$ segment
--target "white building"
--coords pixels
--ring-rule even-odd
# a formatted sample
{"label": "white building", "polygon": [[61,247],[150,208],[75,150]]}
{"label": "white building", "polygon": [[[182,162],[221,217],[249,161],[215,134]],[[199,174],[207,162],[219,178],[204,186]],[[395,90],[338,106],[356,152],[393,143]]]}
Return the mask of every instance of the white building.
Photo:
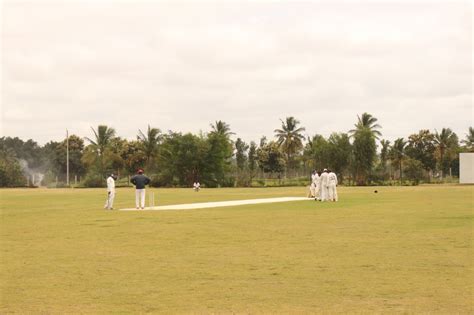
{"label": "white building", "polygon": [[474,153],[460,153],[460,169],[459,180],[461,184],[474,184]]}

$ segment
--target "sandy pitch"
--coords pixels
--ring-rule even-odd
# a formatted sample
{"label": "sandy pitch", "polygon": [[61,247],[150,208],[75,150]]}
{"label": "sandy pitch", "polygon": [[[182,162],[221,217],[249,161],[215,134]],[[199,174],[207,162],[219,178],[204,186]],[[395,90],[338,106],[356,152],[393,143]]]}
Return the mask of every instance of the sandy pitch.
{"label": "sandy pitch", "polygon": [[122,211],[133,211],[156,210],[186,210],[208,208],[222,207],[244,205],[254,204],[271,203],[284,202],[295,201],[310,200],[314,200],[313,198],[301,197],[281,197],[277,198],[270,198],[258,199],[242,200],[226,201],[214,202],[198,203],[184,204],[161,206],[147,207],[143,210],[138,210],[134,208],[130,208],[120,209]]}

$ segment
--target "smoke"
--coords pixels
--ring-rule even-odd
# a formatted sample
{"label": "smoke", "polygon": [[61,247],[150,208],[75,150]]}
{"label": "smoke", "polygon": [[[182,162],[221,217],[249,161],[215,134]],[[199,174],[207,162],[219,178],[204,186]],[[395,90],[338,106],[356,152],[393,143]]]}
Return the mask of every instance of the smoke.
{"label": "smoke", "polygon": [[28,166],[28,162],[27,161],[23,159],[19,159],[18,161],[25,177],[27,178],[29,185],[36,186],[41,186],[43,180],[45,175],[42,173],[34,169],[32,169]]}

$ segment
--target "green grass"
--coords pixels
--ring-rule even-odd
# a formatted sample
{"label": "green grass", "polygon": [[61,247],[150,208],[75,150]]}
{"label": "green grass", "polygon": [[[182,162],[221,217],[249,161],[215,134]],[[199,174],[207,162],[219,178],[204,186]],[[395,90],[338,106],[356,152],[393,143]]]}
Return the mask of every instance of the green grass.
{"label": "green grass", "polygon": [[[182,211],[121,212],[102,210],[106,192],[101,189],[22,189],[0,190],[1,230],[0,313],[282,313],[473,313],[473,200],[474,186],[453,186],[339,188],[339,203],[321,203],[306,201]],[[305,196],[306,188],[205,189],[196,194],[189,189],[154,189],[156,204],[166,204],[288,196]],[[132,189],[124,188],[117,191],[116,208],[134,207],[134,193]]]}

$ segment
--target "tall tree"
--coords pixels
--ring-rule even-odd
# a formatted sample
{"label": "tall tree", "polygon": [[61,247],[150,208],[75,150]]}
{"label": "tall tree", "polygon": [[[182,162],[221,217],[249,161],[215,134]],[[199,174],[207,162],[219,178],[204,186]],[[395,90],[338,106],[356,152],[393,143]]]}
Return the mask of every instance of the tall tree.
{"label": "tall tree", "polygon": [[234,135],[234,133],[229,130],[231,130],[229,125],[226,123],[220,120],[218,121],[216,121],[215,124],[212,124],[210,125],[212,129],[211,133],[219,134],[220,135],[225,137],[229,139],[231,135]]}
{"label": "tall tree", "polygon": [[403,160],[405,156],[405,148],[407,144],[407,143],[403,138],[399,138],[395,140],[393,145],[391,149],[391,157],[394,162],[394,164],[398,165],[399,169],[400,183],[401,185],[403,181],[403,173],[402,166]]}
{"label": "tall tree", "polygon": [[380,141],[381,147],[380,162],[384,173],[386,172],[387,162],[387,161],[389,157],[390,141],[388,140],[383,139]]}
{"label": "tall tree", "polygon": [[258,159],[258,163],[263,172],[268,173],[279,173],[283,172],[285,166],[285,162],[284,155],[281,150],[279,145],[276,142],[272,141],[257,150]]}
{"label": "tall tree", "polygon": [[257,167],[257,158],[258,160],[257,153],[257,147],[255,142],[251,140],[250,144],[248,156],[248,164],[250,175],[250,179],[252,179],[254,175],[255,171]]}
{"label": "tall tree", "polygon": [[99,125],[96,131],[91,127],[94,134],[94,139],[86,137],[84,138],[91,143],[86,149],[83,156],[83,160],[87,165],[92,161],[90,160],[95,160],[97,171],[101,176],[105,176],[104,155],[106,150],[110,144],[111,140],[115,137],[115,130],[105,125]]}
{"label": "tall tree", "polygon": [[293,163],[295,155],[300,152],[303,147],[304,134],[303,136],[302,133],[306,129],[303,127],[298,127],[299,121],[293,117],[287,117],[285,121],[281,120],[282,124],[281,129],[276,129],[274,130],[278,145],[279,145],[286,156],[287,168],[291,167]]}
{"label": "tall tree", "polygon": [[462,143],[465,145],[466,149],[472,152],[473,150],[474,152],[474,129],[473,127],[469,127],[468,134],[467,133],[465,139],[461,140],[461,144]]}
{"label": "tall tree", "polygon": [[360,185],[366,185],[368,176],[371,171],[376,155],[376,145],[374,136],[369,128],[364,128],[354,133],[353,138],[354,138],[353,145],[353,160],[352,158],[353,165],[353,170],[357,184]]}
{"label": "tall tree", "polygon": [[350,163],[350,159],[352,151],[352,146],[349,140],[349,136],[345,133],[332,133],[327,141],[329,150],[328,155],[330,160],[328,165],[334,172],[338,174],[340,183],[342,184],[344,179],[344,173],[348,168]]}
{"label": "tall tree", "polygon": [[436,150],[434,141],[436,137],[429,130],[425,129],[415,134],[410,135],[408,138],[408,143],[406,149],[406,155],[412,159],[418,160],[426,171],[432,171],[436,168],[436,163],[435,150]]}
{"label": "tall tree", "polygon": [[235,141],[236,156],[236,160],[237,168],[241,171],[245,170],[245,166],[247,161],[247,157],[246,153],[249,148],[249,147],[241,138],[237,138],[236,143]]}
{"label": "tall tree", "polygon": [[160,129],[156,128],[151,128],[149,124],[146,134],[139,129],[138,139],[141,143],[143,147],[143,151],[145,155],[146,161],[146,166],[148,170],[153,169],[153,163],[155,159],[158,152],[158,148],[161,141],[162,137]]}
{"label": "tall tree", "polygon": [[439,168],[441,172],[441,177],[444,177],[444,175],[448,170],[454,153],[457,148],[458,144],[458,138],[456,134],[449,128],[443,128],[439,134],[435,129],[434,141],[436,148],[437,152],[437,156]]}
{"label": "tall tree", "polygon": [[[75,175],[82,176],[85,172],[85,168],[81,160],[83,155],[84,145],[83,139],[75,135],[69,135],[69,168],[72,179]],[[55,149],[54,159],[53,162],[56,167],[58,172],[55,174],[64,178],[66,173],[67,163],[67,149],[66,140],[63,140]]]}
{"label": "tall tree", "polygon": [[350,130],[349,133],[353,135],[357,132],[363,130],[369,130],[374,138],[377,139],[382,135],[380,131],[376,129],[379,129],[382,127],[376,122],[379,120],[370,114],[365,112],[361,116],[357,116],[358,120],[358,122],[354,125],[355,129]]}

